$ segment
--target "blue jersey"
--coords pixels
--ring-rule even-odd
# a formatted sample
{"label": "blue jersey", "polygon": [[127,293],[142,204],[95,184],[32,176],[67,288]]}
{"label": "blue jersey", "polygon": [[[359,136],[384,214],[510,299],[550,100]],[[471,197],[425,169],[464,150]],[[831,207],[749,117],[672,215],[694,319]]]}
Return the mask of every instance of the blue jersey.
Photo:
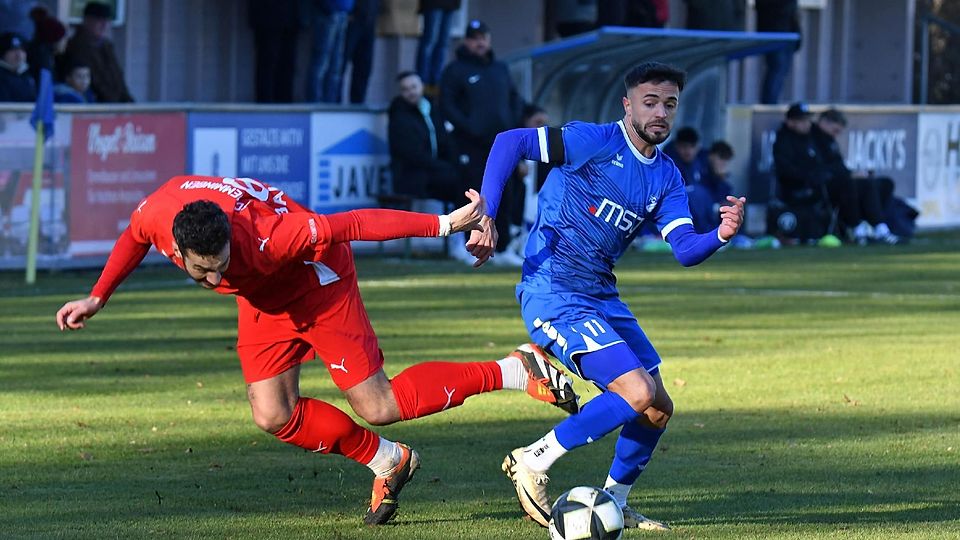
{"label": "blue jersey", "polygon": [[[576,292],[597,297],[617,295],[613,267],[646,222],[654,224],[664,237],[679,225],[692,223],[682,177],[671,159],[657,149],[653,158],[645,158],[629,140],[624,125],[622,121],[600,125],[573,121],[563,127],[564,163],[550,172],[539,194],[537,217],[526,245],[522,279],[517,288],[518,293]],[[546,141],[541,137],[541,153],[546,153]]]}

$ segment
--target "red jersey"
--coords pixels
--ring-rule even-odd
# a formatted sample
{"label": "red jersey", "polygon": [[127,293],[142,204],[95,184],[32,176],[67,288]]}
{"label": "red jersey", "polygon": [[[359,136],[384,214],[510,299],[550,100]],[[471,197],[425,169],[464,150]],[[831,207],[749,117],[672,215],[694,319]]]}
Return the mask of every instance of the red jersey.
{"label": "red jersey", "polygon": [[[386,210],[364,210],[326,216],[313,213],[285,197],[282,191],[256,180],[197,176],[179,176],[171,179],[141,202],[131,215],[130,225],[120,237],[91,295],[100,297],[104,301],[143,258],[151,245],[183,270],[183,260],[174,253],[172,227],[174,218],[188,202],[209,200],[219,205],[227,215],[231,226],[230,263],[215,291],[222,294],[234,294],[256,310],[275,315],[285,315],[304,323],[309,321],[295,315],[291,303],[298,300],[296,312],[304,315],[330,302],[324,287],[336,283],[355,289],[356,276],[349,240],[382,240],[406,236],[436,236],[440,227],[436,216]],[[331,286],[331,291],[345,289]]]}

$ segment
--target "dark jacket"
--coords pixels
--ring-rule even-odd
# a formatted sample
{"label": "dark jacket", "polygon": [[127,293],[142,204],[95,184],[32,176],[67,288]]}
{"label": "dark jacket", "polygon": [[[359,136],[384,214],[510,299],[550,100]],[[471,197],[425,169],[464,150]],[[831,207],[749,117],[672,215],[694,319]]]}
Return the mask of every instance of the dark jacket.
{"label": "dark jacket", "polygon": [[850,171],[846,165],[838,143],[832,136],[824,131],[814,122],[811,129],[811,134],[822,157],[828,175],[828,179],[839,178],[848,178],[852,176]]}
{"label": "dark jacket", "polygon": [[19,74],[9,68],[9,65],[0,62],[0,102],[31,102],[36,100],[36,89],[34,80],[27,69]]}
{"label": "dark jacket", "polygon": [[687,6],[687,15],[686,28],[690,29],[736,31],[744,31],[745,25],[746,0],[686,0]]}
{"label": "dark jacket", "polygon": [[438,175],[438,170],[442,168],[447,175],[454,167],[456,153],[449,135],[444,128],[439,109],[433,102],[430,115],[436,134],[438,151],[436,159],[432,153],[429,132],[424,118],[418,108],[398,96],[392,101],[388,110],[388,137],[391,160],[391,169],[395,193],[408,195],[419,198],[426,198],[429,194],[427,189],[431,179]]}
{"label": "dark jacket", "polygon": [[[799,13],[798,0],[756,0],[756,31],[761,32],[784,32],[801,33],[801,27],[799,21]],[[796,50],[802,46],[799,41],[796,45]]]}
{"label": "dark jacket", "polygon": [[426,11],[435,10],[454,11],[460,8],[461,4],[461,0],[420,0],[418,3],[418,13],[422,13]]}
{"label": "dark jacket", "polygon": [[824,154],[811,133],[804,135],[791,130],[783,123],[778,130],[773,149],[774,160],[779,190],[778,196],[786,202],[793,203],[816,202],[823,198],[823,191],[830,175]]}
{"label": "dark jacket", "polygon": [[702,148],[697,154],[692,162],[688,163],[683,161],[680,157],[679,153],[676,149],[675,141],[672,141],[663,147],[663,152],[673,160],[684,181],[685,185],[697,184],[701,182],[709,170],[708,152]]}
{"label": "dark jacket", "polygon": [[518,127],[524,102],[516,91],[505,63],[495,60],[492,51],[484,58],[477,57],[462,46],[456,52],[456,58],[443,71],[440,83],[440,101],[442,116],[451,122],[455,128],[454,134],[459,144],[490,147],[499,132]]}
{"label": "dark jacket", "polygon": [[109,39],[99,40],[80,25],[69,41],[64,54],[63,65],[68,66],[80,63],[89,66],[91,71],[91,86],[98,102],[110,103],[121,102],[133,102],[134,100],[126,84],[123,71],[117,59],[113,44]]}

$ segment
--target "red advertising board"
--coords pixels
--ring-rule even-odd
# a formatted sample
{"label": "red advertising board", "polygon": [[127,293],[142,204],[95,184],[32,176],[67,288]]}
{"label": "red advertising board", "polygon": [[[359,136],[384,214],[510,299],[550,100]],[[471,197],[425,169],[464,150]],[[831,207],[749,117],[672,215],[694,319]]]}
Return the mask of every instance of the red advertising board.
{"label": "red advertising board", "polygon": [[186,115],[182,113],[141,113],[137,114],[76,114],[72,123],[70,210],[70,254],[75,255],[100,255],[108,253],[119,234],[128,224],[130,215],[140,201],[168,179],[185,171],[185,155]]}

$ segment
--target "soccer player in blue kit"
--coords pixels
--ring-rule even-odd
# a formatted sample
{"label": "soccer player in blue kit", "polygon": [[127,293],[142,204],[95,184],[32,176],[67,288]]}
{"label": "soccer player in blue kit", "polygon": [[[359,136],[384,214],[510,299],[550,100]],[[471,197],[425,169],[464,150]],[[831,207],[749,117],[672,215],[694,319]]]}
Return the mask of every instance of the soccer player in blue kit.
{"label": "soccer player in blue kit", "polygon": [[539,194],[537,219],[527,241],[521,281],[515,290],[530,337],[581,377],[594,383],[604,392],[531,445],[513,450],[503,461],[503,470],[514,484],[520,504],[533,520],[547,527],[552,503],[547,495],[547,471],[556,460],[569,451],[589,443],[622,426],[605,486],[623,508],[626,527],[657,530],[669,528],[627,507],[627,494],[649,461],[674,409],[659,373],[660,357],[619,295],[612,269],[646,220],[655,224],[682,266],[693,266],[705,260],[738,233],[743,220],[745,198],[727,197],[728,204],[720,208],[721,225],[706,234],[695,233],[681,176],[673,162],[656,147],[670,135],[686,73],[664,64],[649,62],[635,67],[625,77],[624,117],[621,121],[600,125],[573,121],[560,129],[548,127],[512,130],[499,134],[489,156],[481,191],[489,204],[482,231],[473,231],[466,247],[481,266],[492,254],[496,241],[495,218],[503,187],[519,159],[534,159],[555,165]]}

